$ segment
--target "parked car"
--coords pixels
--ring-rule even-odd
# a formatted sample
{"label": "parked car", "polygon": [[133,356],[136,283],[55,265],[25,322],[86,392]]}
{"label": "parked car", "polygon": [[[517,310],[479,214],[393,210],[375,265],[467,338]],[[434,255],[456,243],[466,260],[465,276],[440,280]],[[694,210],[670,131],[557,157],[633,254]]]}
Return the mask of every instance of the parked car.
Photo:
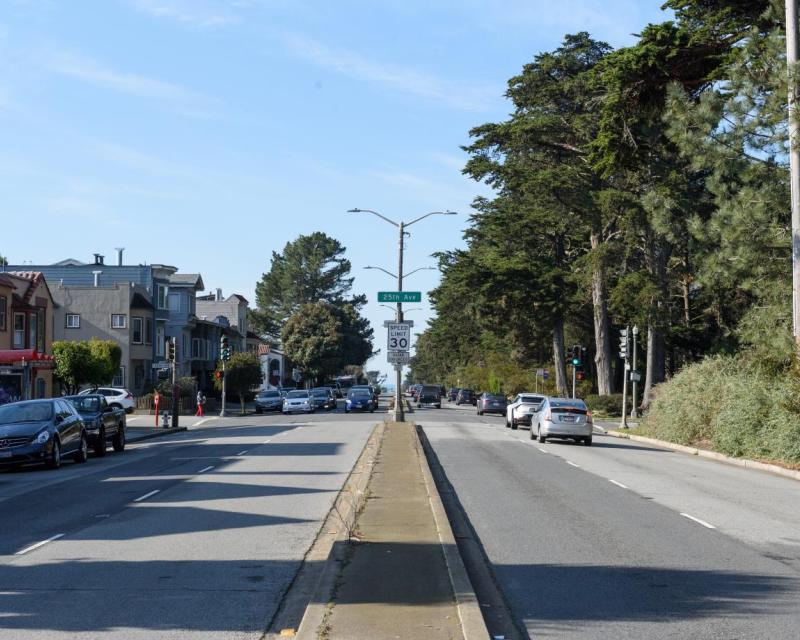
{"label": "parked car", "polygon": [[578,399],[558,398],[545,398],[540,410],[537,414],[536,428],[531,428],[531,439],[538,438],[539,442],[543,443],[552,438],[563,439],[570,439],[588,446],[592,445],[593,422],[591,414],[583,401]]}
{"label": "parked car", "polygon": [[124,410],[118,407],[109,405],[105,396],[98,394],[86,394],[74,396],[68,396],[62,399],[69,401],[78,412],[84,424],[89,442],[89,445],[97,456],[105,456],[109,441],[112,445],[115,452],[121,452],[125,450],[126,438],[125,432],[126,424],[126,415]]}
{"label": "parked car", "polygon": [[419,393],[417,400],[418,407],[431,406],[441,409],[441,388],[437,385],[424,385]]}
{"label": "parked car", "polygon": [[470,389],[459,389],[455,402],[456,402],[456,405],[466,404],[470,404],[475,405],[477,401],[476,395],[474,391]]}
{"label": "parked car", "polygon": [[273,411],[271,410],[281,411],[283,406],[283,395],[279,390],[275,389],[263,390],[258,393],[255,398],[255,411],[258,415],[266,411]]}
{"label": "parked car", "polygon": [[316,409],[316,404],[314,398],[308,390],[294,390],[287,393],[283,400],[282,413],[287,414],[297,412],[313,413]]}
{"label": "parked car", "polygon": [[508,404],[506,411],[506,426],[516,430],[519,425],[531,426],[532,421],[532,415],[536,413],[546,397],[539,394],[526,392],[518,394],[510,404]]}
{"label": "parked car", "polygon": [[352,388],[348,393],[345,410],[347,412],[360,410],[374,412],[375,408],[372,393],[367,389]]}
{"label": "parked car", "polygon": [[107,401],[110,406],[116,406],[123,409],[129,414],[133,412],[135,408],[135,403],[134,396],[127,389],[112,387],[100,387],[96,389],[87,389],[79,392],[79,395],[83,395],[97,393],[106,397]]}
{"label": "parked car", "polygon": [[329,410],[336,409],[336,399],[335,394],[331,388],[327,387],[320,387],[311,389],[311,393],[315,400],[316,406]]}
{"label": "parked car", "polygon": [[455,402],[456,399],[459,391],[459,389],[455,387],[451,387],[448,391],[447,396],[448,401],[453,402]]}
{"label": "parked car", "polygon": [[33,400],[10,403],[0,406],[0,465],[17,465],[31,463],[43,463],[53,469],[60,467],[64,456],[71,455],[75,462],[82,463],[88,459],[89,441],[83,421],[77,411],[70,402],[62,399],[48,399],[44,400]]}
{"label": "parked car", "polygon": [[482,415],[485,413],[496,413],[500,415],[505,415],[508,403],[506,397],[500,394],[493,394],[485,392],[477,399],[476,406],[477,415]]}

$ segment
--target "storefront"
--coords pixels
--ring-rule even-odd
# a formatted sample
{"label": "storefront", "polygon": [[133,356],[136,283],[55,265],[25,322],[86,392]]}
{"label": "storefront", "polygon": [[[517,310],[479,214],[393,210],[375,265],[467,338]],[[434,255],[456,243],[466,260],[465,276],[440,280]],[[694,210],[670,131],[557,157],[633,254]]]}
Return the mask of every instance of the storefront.
{"label": "storefront", "polygon": [[47,397],[51,385],[54,357],[39,352],[34,349],[19,349],[17,350],[0,350],[0,404],[21,400]]}

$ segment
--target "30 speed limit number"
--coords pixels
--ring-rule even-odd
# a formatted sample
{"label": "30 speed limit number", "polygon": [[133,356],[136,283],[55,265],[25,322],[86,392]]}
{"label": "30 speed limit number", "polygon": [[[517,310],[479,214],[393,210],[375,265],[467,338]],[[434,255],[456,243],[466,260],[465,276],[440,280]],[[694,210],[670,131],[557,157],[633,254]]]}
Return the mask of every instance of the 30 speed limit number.
{"label": "30 speed limit number", "polygon": [[411,327],[407,324],[396,323],[388,325],[388,349],[394,351],[407,351],[410,347],[410,341]]}

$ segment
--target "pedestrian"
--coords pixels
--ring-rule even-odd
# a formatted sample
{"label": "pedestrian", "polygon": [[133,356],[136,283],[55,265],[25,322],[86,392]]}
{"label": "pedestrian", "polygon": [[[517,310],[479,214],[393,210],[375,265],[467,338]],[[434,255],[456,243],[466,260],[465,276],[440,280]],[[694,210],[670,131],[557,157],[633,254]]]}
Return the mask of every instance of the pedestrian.
{"label": "pedestrian", "polygon": [[198,390],[196,401],[197,401],[197,410],[195,415],[202,417],[204,416],[203,409],[204,405],[206,401],[206,398],[202,390]]}

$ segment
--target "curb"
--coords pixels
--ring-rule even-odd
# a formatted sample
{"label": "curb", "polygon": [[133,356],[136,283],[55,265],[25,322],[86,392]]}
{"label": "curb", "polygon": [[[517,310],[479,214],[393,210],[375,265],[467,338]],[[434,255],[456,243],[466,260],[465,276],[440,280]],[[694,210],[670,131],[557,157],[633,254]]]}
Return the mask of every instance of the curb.
{"label": "curb", "polygon": [[800,480],[800,471],[789,469],[776,465],[743,458],[736,458],[713,451],[705,450],[638,435],[625,433],[615,430],[605,430],[606,435],[623,439],[627,439],[648,444],[675,451],[713,460],[731,465],[770,473],[795,480]]}
{"label": "curb", "polygon": [[[338,544],[348,540],[348,526],[352,527],[356,517],[366,501],[366,491],[379,450],[386,423],[382,422],[376,425],[341,490],[334,502],[315,539],[305,556],[299,570],[283,597],[278,609],[269,625],[264,639],[288,637],[315,639],[329,612],[329,605],[342,564],[346,558],[346,545]],[[309,573],[307,567],[316,562],[323,565],[317,574]]]}
{"label": "curb", "polygon": [[179,427],[177,428],[154,428],[153,432],[141,434],[141,435],[126,438],[126,442],[133,443],[146,440],[189,430],[187,427]]}
{"label": "curb", "polygon": [[417,446],[418,460],[428,496],[448,572],[463,635],[465,640],[485,640],[489,635],[478,600],[462,559],[449,521],[429,465],[420,433],[420,426],[415,424],[415,432],[417,436]]}

